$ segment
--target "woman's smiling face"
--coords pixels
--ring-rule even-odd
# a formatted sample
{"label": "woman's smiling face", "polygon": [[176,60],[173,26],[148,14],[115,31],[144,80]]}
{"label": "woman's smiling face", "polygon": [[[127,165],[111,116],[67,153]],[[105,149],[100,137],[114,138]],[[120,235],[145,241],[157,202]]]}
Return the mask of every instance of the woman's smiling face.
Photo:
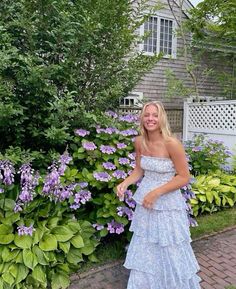
{"label": "woman's smiling face", "polygon": [[158,108],[154,105],[150,104],[145,109],[143,117],[143,124],[146,130],[151,132],[152,131],[159,130],[160,126],[159,124],[159,120],[158,116],[159,116],[158,112]]}

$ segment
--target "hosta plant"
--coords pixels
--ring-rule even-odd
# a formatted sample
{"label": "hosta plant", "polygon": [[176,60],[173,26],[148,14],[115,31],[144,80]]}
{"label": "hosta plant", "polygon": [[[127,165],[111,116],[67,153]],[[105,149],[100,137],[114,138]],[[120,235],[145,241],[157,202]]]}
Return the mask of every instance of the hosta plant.
{"label": "hosta plant", "polygon": [[220,171],[215,171],[217,172],[211,174],[205,175],[200,175],[196,177],[195,181],[192,185],[192,189],[196,197],[190,200],[195,217],[199,214],[207,212],[207,213],[211,213],[222,209],[222,208],[235,206],[236,201],[236,175],[228,174],[224,173]]}
{"label": "hosta plant", "polygon": [[[80,264],[87,257],[92,260],[95,260],[93,253],[99,241],[96,237],[94,228],[91,223],[79,217],[80,206],[83,206],[90,197],[90,192],[82,189],[83,184],[75,183],[70,183],[70,174],[65,175],[68,163],[72,160],[66,152],[61,158],[58,164],[54,162],[46,176],[40,176],[27,164],[23,165],[19,171],[19,176],[15,174],[14,169],[8,161],[1,161],[0,166],[1,193],[0,206],[0,289],[41,288],[46,288],[50,285],[52,289],[67,288],[69,284],[69,277],[70,273],[79,268]],[[20,185],[14,185],[14,177],[20,178]]]}

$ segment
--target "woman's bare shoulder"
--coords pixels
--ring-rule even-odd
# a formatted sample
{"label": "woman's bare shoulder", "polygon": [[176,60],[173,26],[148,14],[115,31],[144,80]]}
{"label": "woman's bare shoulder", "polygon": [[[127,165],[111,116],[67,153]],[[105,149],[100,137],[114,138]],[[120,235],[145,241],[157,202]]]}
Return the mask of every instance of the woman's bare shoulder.
{"label": "woman's bare shoulder", "polygon": [[135,137],[135,143],[134,141],[136,152],[139,151],[137,152],[141,152],[142,142],[142,136],[139,136]]}
{"label": "woman's bare shoulder", "polygon": [[140,144],[142,141],[142,136],[140,135],[138,136],[136,136],[135,139],[135,143],[136,143]]}
{"label": "woman's bare shoulder", "polygon": [[169,137],[167,137],[169,138],[165,140],[165,144],[167,148],[172,149],[172,148],[181,147],[183,146],[180,140],[173,136]]}

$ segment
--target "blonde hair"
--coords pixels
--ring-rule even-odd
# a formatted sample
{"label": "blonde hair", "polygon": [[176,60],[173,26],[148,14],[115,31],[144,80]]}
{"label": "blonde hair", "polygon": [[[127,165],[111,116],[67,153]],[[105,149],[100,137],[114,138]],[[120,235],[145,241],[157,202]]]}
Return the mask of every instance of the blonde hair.
{"label": "blonde hair", "polygon": [[172,134],[168,120],[166,112],[163,105],[160,101],[150,101],[152,102],[145,103],[142,108],[140,116],[140,131],[142,138],[142,144],[145,149],[148,150],[147,142],[148,138],[148,133],[144,125],[143,121],[146,108],[150,105],[154,105],[157,108],[158,112],[158,116],[160,128],[160,131],[164,139],[167,140],[170,136],[171,138]]}

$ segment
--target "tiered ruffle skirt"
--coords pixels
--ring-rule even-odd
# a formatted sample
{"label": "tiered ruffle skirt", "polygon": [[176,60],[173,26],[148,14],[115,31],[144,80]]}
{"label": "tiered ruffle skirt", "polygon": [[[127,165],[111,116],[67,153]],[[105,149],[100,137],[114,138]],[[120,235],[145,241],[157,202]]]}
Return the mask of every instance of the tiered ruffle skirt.
{"label": "tiered ruffle skirt", "polygon": [[189,223],[186,211],[182,204],[179,208],[173,205],[169,206],[160,204],[168,203],[160,201],[158,205],[153,209],[145,209],[138,200],[130,230],[134,233],[128,249],[126,260],[124,266],[131,270],[127,289],[200,289],[200,278],[196,275],[199,270],[199,266],[192,249],[189,227]]}

